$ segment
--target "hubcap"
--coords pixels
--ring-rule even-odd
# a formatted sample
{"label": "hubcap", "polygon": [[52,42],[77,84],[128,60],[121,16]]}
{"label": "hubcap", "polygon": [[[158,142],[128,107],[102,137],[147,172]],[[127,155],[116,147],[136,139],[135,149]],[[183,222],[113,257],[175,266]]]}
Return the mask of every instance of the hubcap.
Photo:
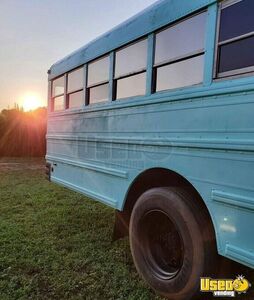
{"label": "hubcap", "polygon": [[143,254],[146,261],[152,273],[157,277],[161,279],[168,280],[174,278],[178,274],[181,269],[183,264],[184,250],[182,239],[176,226],[172,221],[167,214],[162,211],[158,210],[154,210],[149,212],[141,219],[140,226],[142,241]]}

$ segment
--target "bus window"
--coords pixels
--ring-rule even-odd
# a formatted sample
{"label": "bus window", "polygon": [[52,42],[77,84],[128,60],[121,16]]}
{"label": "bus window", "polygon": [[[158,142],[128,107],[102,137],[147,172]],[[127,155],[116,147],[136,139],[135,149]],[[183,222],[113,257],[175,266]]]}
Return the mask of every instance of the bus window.
{"label": "bus window", "polygon": [[64,100],[64,93],[65,87],[64,89],[65,83],[64,76],[62,76],[52,81],[52,103],[51,110],[54,111],[64,110],[65,109]]}
{"label": "bus window", "polygon": [[115,57],[115,70],[116,92],[116,99],[138,96],[144,95],[146,90],[146,75],[147,53],[147,39],[146,39],[123,48],[117,51]]}
{"label": "bus window", "polygon": [[95,87],[91,87],[89,90],[89,95],[90,103],[93,104],[91,103],[103,102],[108,100],[109,84],[107,83],[108,84],[103,84]]}
{"label": "bus window", "polygon": [[65,109],[64,102],[64,96],[57,96],[59,97],[55,97],[53,103],[53,111],[60,111]]}
{"label": "bus window", "polygon": [[[156,90],[161,91],[166,90],[170,88],[179,88],[192,85],[196,83],[201,83],[203,79],[203,75],[204,61],[203,55],[196,57],[160,67],[157,70],[157,81]],[[195,68],[192,67],[195,66]]]}
{"label": "bus window", "polygon": [[69,109],[81,107],[84,103],[83,91],[84,81],[84,68],[80,68],[76,70],[69,73],[68,72],[67,87],[67,101],[68,105],[67,106]]}
{"label": "bus window", "polygon": [[54,94],[51,94],[55,97],[56,96],[60,96],[58,95],[64,94],[64,76],[61,77],[55,80],[53,80],[53,89],[52,93]]}
{"label": "bus window", "polygon": [[245,0],[239,1],[226,1],[222,3],[221,8],[220,24],[218,42],[218,52],[217,56],[218,60],[217,69],[218,77],[235,75],[249,72],[254,70],[254,17],[253,19],[254,4],[254,0]]}
{"label": "bus window", "polygon": [[155,59],[156,87],[156,91],[168,90],[192,85],[202,83],[203,79],[204,59],[204,46],[206,22],[207,13],[204,12],[183,21],[156,34]]}
{"label": "bus window", "polygon": [[146,90],[146,74],[144,71],[143,73],[120,79],[117,82],[117,99],[123,98],[136,96],[140,95],[144,95]]}
{"label": "bus window", "polygon": [[109,56],[106,56],[88,64],[88,88],[87,88],[89,103],[91,104],[106,101],[108,100],[109,90],[109,65],[110,63]]}
{"label": "bus window", "polygon": [[69,109],[82,107],[83,103],[84,105],[83,97],[84,99],[83,94],[83,90],[80,91],[76,92],[75,92],[68,95],[68,107]]}

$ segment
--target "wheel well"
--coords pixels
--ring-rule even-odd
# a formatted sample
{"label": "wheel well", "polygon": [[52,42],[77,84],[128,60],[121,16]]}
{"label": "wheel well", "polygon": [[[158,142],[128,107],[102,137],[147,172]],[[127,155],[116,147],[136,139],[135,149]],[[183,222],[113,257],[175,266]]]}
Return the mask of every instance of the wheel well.
{"label": "wheel well", "polygon": [[190,182],[176,172],[167,169],[161,168],[154,168],[145,171],[138,176],[133,182],[130,187],[126,195],[124,207],[122,212],[116,210],[116,217],[115,228],[114,233],[115,239],[128,235],[128,230],[131,213],[134,206],[137,200],[143,193],[152,188],[161,187],[179,187],[183,188],[193,195],[199,204],[202,209],[206,211],[208,220],[213,224],[210,214],[203,200],[200,195]]}

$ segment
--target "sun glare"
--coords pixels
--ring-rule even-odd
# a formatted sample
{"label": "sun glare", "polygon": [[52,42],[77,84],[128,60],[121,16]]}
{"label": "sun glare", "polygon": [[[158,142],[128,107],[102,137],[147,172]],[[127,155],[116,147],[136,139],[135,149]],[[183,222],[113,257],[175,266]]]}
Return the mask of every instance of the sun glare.
{"label": "sun glare", "polygon": [[33,110],[39,107],[43,106],[43,104],[41,98],[36,94],[27,94],[23,97],[22,101],[22,105],[25,111],[28,111]]}

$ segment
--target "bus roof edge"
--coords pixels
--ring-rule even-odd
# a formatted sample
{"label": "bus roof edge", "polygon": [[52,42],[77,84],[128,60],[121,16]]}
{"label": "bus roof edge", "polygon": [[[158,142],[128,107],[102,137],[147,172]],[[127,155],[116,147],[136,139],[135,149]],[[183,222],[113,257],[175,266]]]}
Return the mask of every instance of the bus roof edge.
{"label": "bus roof edge", "polygon": [[147,8],[100,36],[90,42],[52,65],[49,71],[49,80],[59,76],[70,70],[74,69],[90,61],[124,45],[132,41],[140,38],[160,28],[194,12],[214,3],[218,1],[214,0],[197,0],[193,1],[185,0],[159,0]]}

